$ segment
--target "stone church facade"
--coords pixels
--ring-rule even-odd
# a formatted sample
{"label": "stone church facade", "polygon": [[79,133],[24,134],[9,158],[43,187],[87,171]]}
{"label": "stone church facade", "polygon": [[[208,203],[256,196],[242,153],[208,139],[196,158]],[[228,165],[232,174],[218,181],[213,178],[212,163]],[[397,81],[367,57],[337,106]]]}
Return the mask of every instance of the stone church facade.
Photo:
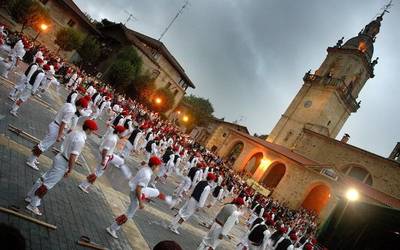
{"label": "stone church facade", "polygon": [[350,188],[356,188],[361,195],[360,200],[400,209],[400,146],[396,148],[389,159],[348,144],[349,135],[345,135],[341,141],[335,139],[349,116],[360,108],[360,102],[356,99],[368,79],[374,77],[374,67],[377,63],[377,59],[373,59],[373,46],[383,19],[383,13],[369,24],[356,36],[343,43],[343,38],[334,46],[327,49],[328,55],[319,68],[313,73],[307,72],[303,78],[304,84],[265,141],[258,138],[234,129],[227,129],[223,138],[219,138],[220,145],[213,145],[218,155],[227,159],[234,159],[231,166],[237,171],[244,172],[247,176],[257,182],[270,192],[272,197],[287,204],[293,208],[305,207],[318,213],[323,221],[333,210],[338,200],[343,199],[346,191]]}

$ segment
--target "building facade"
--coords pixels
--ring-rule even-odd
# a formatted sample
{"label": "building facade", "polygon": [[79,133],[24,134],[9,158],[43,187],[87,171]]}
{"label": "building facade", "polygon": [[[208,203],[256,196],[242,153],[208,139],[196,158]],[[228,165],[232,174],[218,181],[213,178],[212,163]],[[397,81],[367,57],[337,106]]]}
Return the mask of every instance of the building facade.
{"label": "building facade", "polygon": [[380,30],[383,14],[370,23],[356,36],[343,43],[342,39],[334,46],[327,49],[328,55],[319,68],[313,73],[307,72],[303,79],[304,83],[287,109],[269,135],[265,140],[231,129],[226,138],[217,145],[217,154],[228,159],[234,155],[233,169],[244,173],[267,189],[275,199],[286,203],[293,208],[303,207],[318,213],[322,221],[332,212],[339,199],[343,199],[346,191],[350,188],[356,188],[364,201],[400,209],[400,165],[399,158],[400,146],[395,147],[389,159],[348,144],[349,135],[345,135],[341,141],[335,139],[349,116],[360,108],[360,102],[356,99],[368,79],[374,77],[373,69],[378,60],[372,58],[375,39]]}
{"label": "building facade", "polygon": [[[188,88],[195,88],[195,86],[187,75],[182,67],[172,55],[162,42],[135,31],[131,30],[120,24],[113,25],[110,25],[100,28],[100,30],[105,38],[110,40],[113,45],[114,49],[119,49],[125,46],[133,46],[137,51],[143,62],[143,71],[150,73],[151,77],[155,80],[155,84],[157,88],[167,87],[170,90],[174,97],[174,102],[171,109],[165,114],[169,115],[179,104],[186,92]],[[115,56],[118,53],[114,53]],[[109,58],[111,61],[113,58]]]}
{"label": "building facade", "polygon": [[[88,18],[79,8],[72,0],[38,0],[44,7],[48,9],[51,18],[51,22],[48,29],[43,34],[38,37],[38,40],[46,44],[51,50],[55,51],[59,50],[57,46],[54,42],[55,41],[57,32],[61,29],[66,27],[70,27],[75,29],[81,32],[85,35],[91,35],[101,37],[101,34],[91,22]],[[69,58],[74,52],[64,52],[60,51],[65,58]]]}

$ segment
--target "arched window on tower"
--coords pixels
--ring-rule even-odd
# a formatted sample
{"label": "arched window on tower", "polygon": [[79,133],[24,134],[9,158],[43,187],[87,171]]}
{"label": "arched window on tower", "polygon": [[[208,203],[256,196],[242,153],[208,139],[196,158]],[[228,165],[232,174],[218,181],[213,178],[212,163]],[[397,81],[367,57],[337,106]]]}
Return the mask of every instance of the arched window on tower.
{"label": "arched window on tower", "polygon": [[371,186],[373,185],[373,181],[372,176],[365,168],[357,166],[348,166],[344,168],[343,167],[342,172],[348,176],[361,182]]}

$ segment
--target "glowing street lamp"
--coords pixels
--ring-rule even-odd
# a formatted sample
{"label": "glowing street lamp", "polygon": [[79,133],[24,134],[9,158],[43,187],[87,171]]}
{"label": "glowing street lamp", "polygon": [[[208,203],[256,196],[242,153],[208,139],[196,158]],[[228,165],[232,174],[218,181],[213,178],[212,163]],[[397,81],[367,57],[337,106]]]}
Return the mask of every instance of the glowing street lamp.
{"label": "glowing street lamp", "polygon": [[347,200],[350,201],[354,201],[358,200],[359,196],[359,194],[357,190],[353,188],[349,188],[351,189],[347,190],[346,195]]}
{"label": "glowing street lamp", "polygon": [[39,31],[35,37],[33,41],[34,43],[38,37],[41,33],[42,31],[46,31],[48,29],[48,25],[44,23],[43,23],[39,25]]}
{"label": "glowing street lamp", "polygon": [[161,104],[162,103],[162,99],[158,97],[155,99],[155,103],[157,104]]}
{"label": "glowing street lamp", "polygon": [[44,23],[43,22],[40,26],[40,28],[42,31],[46,31],[48,29],[48,25]]}
{"label": "glowing street lamp", "polygon": [[345,212],[350,202],[354,202],[358,200],[359,198],[359,193],[356,189],[352,188],[350,188],[346,191],[345,195],[346,201],[344,207],[341,212],[338,219],[337,220],[335,224],[334,229],[334,231],[341,222],[343,218]]}
{"label": "glowing street lamp", "polygon": [[184,123],[185,122],[188,122],[189,121],[189,117],[186,115],[184,115],[182,119]]}

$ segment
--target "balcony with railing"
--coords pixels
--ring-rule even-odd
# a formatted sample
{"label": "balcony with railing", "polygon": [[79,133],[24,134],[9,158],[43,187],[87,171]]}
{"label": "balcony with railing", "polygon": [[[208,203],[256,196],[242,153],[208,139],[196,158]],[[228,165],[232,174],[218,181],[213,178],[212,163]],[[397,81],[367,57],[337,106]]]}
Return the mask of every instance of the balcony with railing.
{"label": "balcony with railing", "polygon": [[351,111],[352,112],[356,112],[360,107],[360,102],[356,102],[358,101],[352,96],[351,92],[351,88],[348,87],[342,79],[332,77],[328,75],[326,76],[321,76],[309,73],[306,73],[303,79],[305,83],[315,84],[319,84],[325,86],[330,86],[335,87],[339,94],[341,98],[346,104]]}

